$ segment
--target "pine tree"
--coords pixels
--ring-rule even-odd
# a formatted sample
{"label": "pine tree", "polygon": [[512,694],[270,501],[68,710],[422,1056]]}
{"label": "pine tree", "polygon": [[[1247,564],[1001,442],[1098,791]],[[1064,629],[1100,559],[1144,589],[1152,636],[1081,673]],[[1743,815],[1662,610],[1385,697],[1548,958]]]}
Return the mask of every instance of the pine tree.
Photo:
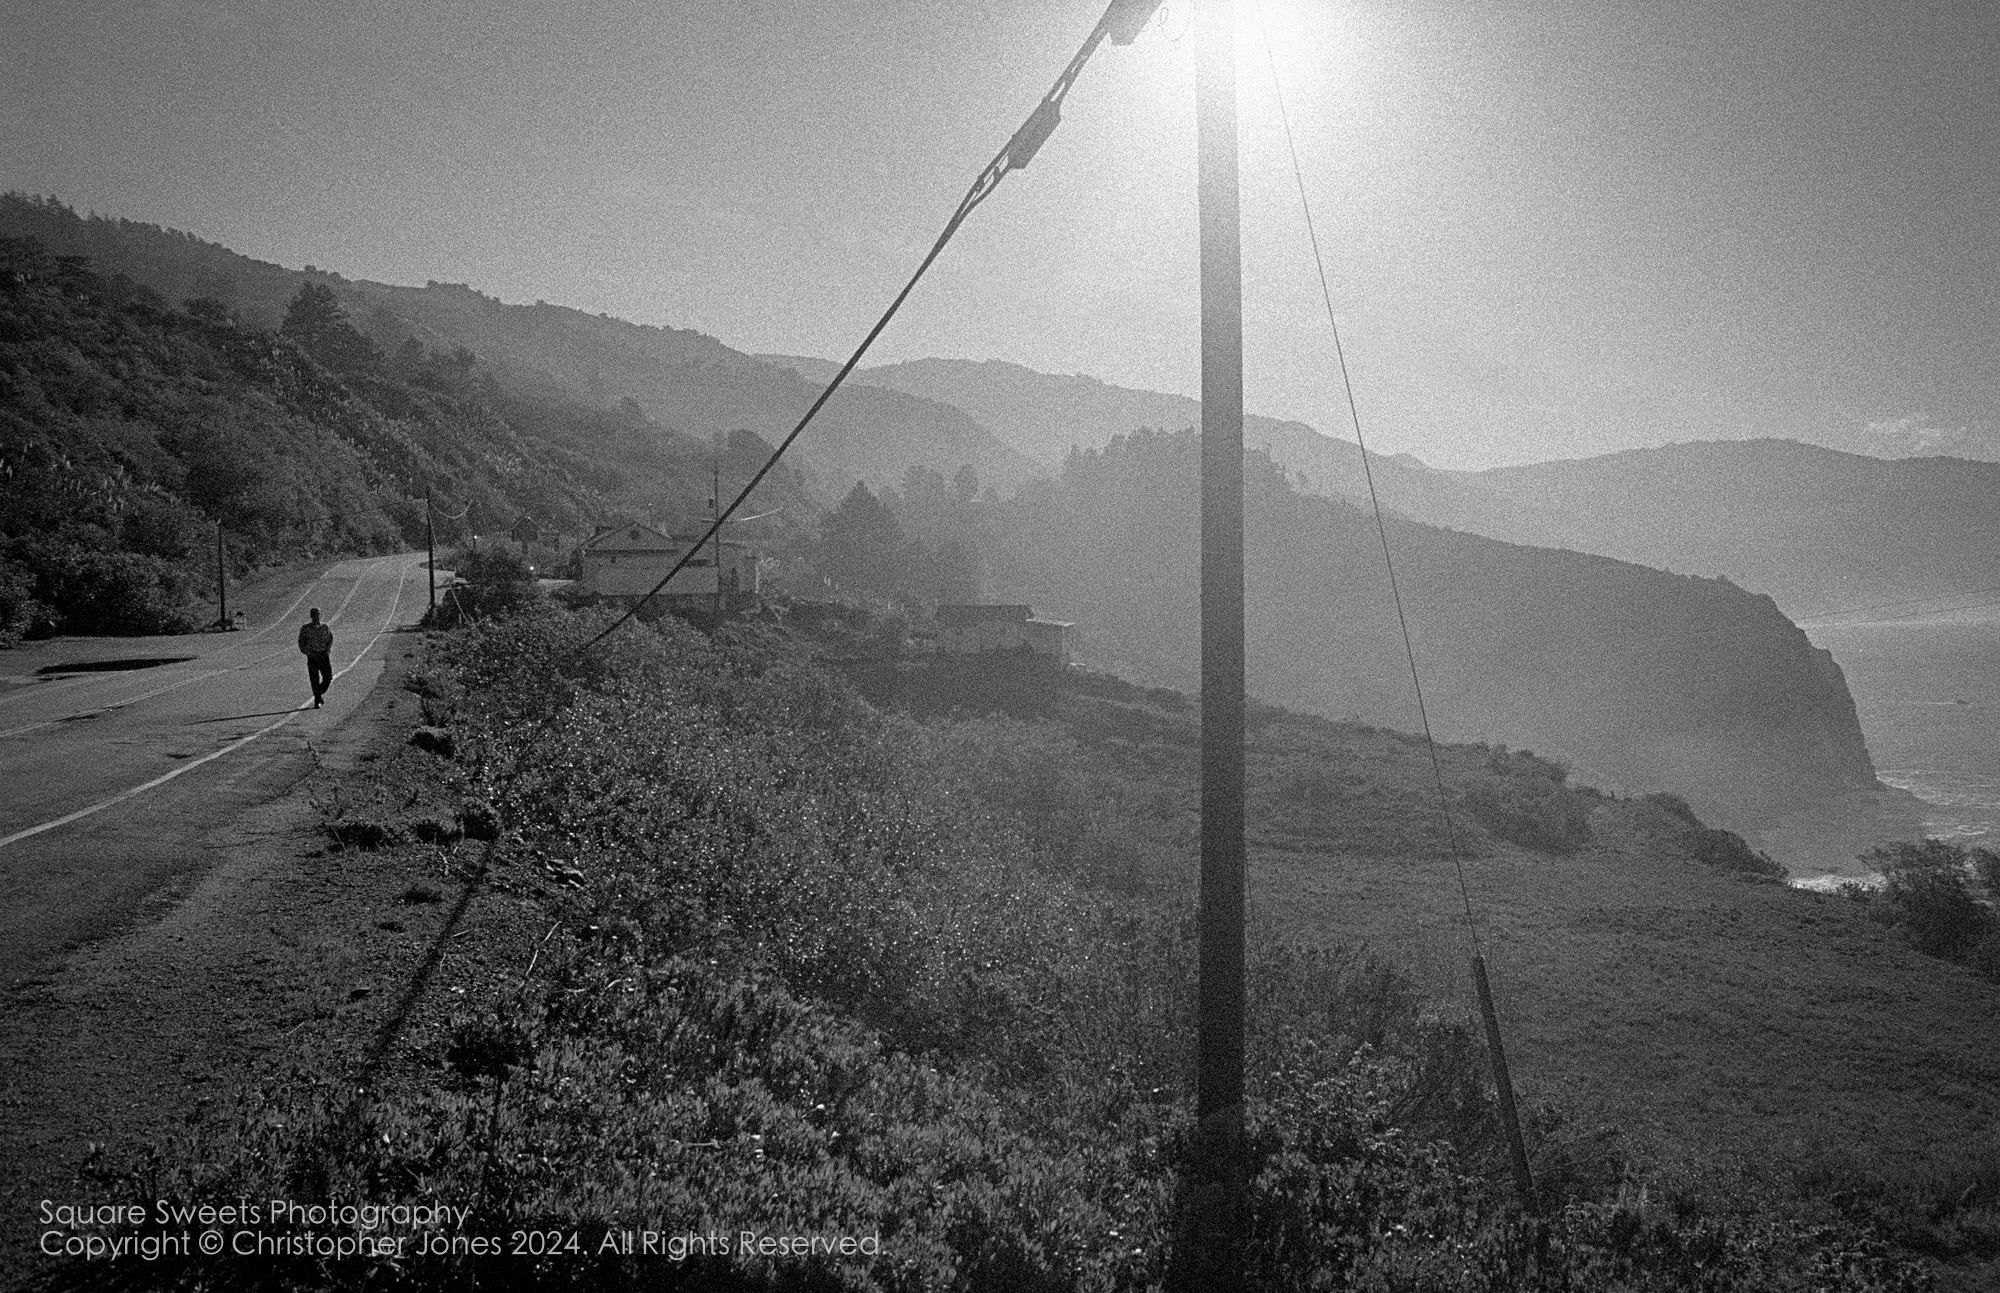
{"label": "pine tree", "polygon": [[379,349],[349,321],[331,289],[323,284],[309,282],[302,285],[290,303],[280,332],[298,343],[305,351],[331,370],[350,375],[368,371],[380,366],[383,359]]}
{"label": "pine tree", "polygon": [[820,572],[839,586],[890,593],[900,590],[906,575],[908,543],[893,514],[865,484],[859,481],[839,505],[823,520],[819,562]]}

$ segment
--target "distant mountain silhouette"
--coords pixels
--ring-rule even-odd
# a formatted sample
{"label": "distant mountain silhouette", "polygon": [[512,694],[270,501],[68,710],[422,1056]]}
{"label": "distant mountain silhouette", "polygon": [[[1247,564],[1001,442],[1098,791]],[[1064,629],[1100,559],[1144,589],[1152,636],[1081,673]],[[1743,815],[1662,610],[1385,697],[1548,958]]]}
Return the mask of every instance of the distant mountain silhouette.
{"label": "distant mountain silhouette", "polygon": [[1770,594],[1794,618],[1881,602],[1901,602],[2000,585],[2000,464],[1934,457],[1885,460],[1782,439],[1681,443],[1591,458],[1452,475],[1488,495],[1484,503],[1460,494],[1461,514],[1434,518],[1515,541],[1595,552],[1670,570],[1726,577],[1749,589]]}
{"label": "distant mountain silhouette", "polygon": [[[1199,427],[1200,404],[1189,397],[1113,385],[1084,375],[1059,376],[1000,361],[927,359],[861,369],[850,380],[956,406],[1025,454],[1052,468],[1060,466],[1072,448],[1100,450],[1115,436],[1147,428],[1171,431]],[[1433,470],[1413,456],[1371,454],[1375,490],[1387,512],[1460,528],[1499,533],[1517,525],[1516,513],[1529,505],[1502,498],[1455,473]],[[1370,497],[1360,451],[1353,441],[1323,434],[1305,423],[1250,414],[1245,417],[1245,445],[1264,451],[1296,487],[1310,493],[1361,500]],[[766,354],[765,359],[791,367],[814,380],[824,380],[839,366],[825,360]]]}
{"label": "distant mountain silhouette", "polygon": [[[1384,510],[1407,518],[1515,542],[1594,553],[1683,573],[1722,577],[1774,597],[1789,614],[1799,617],[1876,602],[1914,599],[2000,585],[2000,464],[1939,457],[1875,457],[1784,440],[1681,443],[1584,459],[1470,472],[1434,469],[1407,455],[1372,456],[1375,482]],[[1084,376],[1054,376],[1009,363],[927,359],[860,370],[855,380],[957,406],[1024,453],[1054,467],[1074,446],[1092,450],[1141,427],[1175,430],[1199,425],[1199,403],[1186,397],[1119,387]],[[1247,416],[1245,443],[1265,450],[1296,487],[1321,495],[1366,499],[1357,446],[1298,422]],[[804,372],[817,373],[825,361],[772,356]]]}
{"label": "distant mountain silhouette", "polygon": [[[355,324],[387,352],[413,337],[435,351],[469,350],[504,382],[525,393],[566,396],[606,410],[630,398],[657,424],[697,438],[745,428],[773,442],[789,431],[820,391],[791,369],[763,362],[696,331],[640,325],[545,303],[511,306],[464,285],[393,286],[257,261],[193,236],[125,220],[81,216],[57,202],[0,196],[0,234],[34,237],[56,254],[84,255],[105,276],[124,275],[177,305],[191,298],[212,297],[253,327],[276,328],[301,282],[328,285]],[[796,449],[818,493],[831,502],[858,478],[879,486],[895,483],[913,463],[950,473],[970,464],[986,483],[1009,489],[1037,473],[1037,467],[958,409],[878,387],[845,390],[830,401]]]}

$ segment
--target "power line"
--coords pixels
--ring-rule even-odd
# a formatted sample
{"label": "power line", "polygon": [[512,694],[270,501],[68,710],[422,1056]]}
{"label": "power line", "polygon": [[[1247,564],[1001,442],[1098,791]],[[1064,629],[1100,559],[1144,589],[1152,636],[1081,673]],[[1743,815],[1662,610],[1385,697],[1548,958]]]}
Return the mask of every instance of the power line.
{"label": "power line", "polygon": [[[1838,624],[1821,624],[1816,622],[1869,611],[1919,607],[1927,608],[1894,618],[1904,620],[1920,616],[1945,615],[2000,606],[2000,601],[1990,600],[1961,605],[1938,605],[1942,602],[2000,592],[2000,586],[1941,594],[1932,597],[1862,605],[1789,618],[1792,625],[1803,631],[1809,627],[1828,628],[1843,627]],[[1724,624],[1690,633],[1687,637],[1700,639],[1729,634],[1768,630],[1769,626],[1765,621],[1738,621]]]}
{"label": "power line", "polygon": [[1274,55],[1260,5],[1257,9],[1259,31],[1270,72],[1330,329],[1343,390],[1362,463],[1365,480],[1432,768],[1439,802],[1474,954],[1480,954],[1477,927],[1463,866],[1461,850],[1427,710],[1418,667],[1377,490],[1328,283],[1321,250]]}
{"label": "power line", "polygon": [[1519,1124],[1518,1113],[1464,869],[1462,851],[1423,694],[1421,678],[1365,440],[1322,255],[1280,77],[1261,6],[1254,5],[1259,33],[1263,44],[1333,342],[1344,394],[1360,457],[1399,626],[1467,924],[1475,989],[1484,1023],[1503,1123],[1508,1139],[1512,1169],[1521,1205],[1530,1213],[1537,1211],[1536,1193]]}
{"label": "power line", "polygon": [[1059,123],[1061,103],[1092,55],[1107,36],[1116,44],[1129,44],[1150,17],[1160,0],[1113,0],[1045,96],[974,181],[915,270],[843,366],[743,488],[656,585],[607,628],[577,649],[581,652],[591,648],[634,617],[708,544],[778,462],[856,367],[972,211],[992,193],[1011,170],[1024,169]]}
{"label": "power line", "polygon": [[[1803,626],[1809,622],[1869,611],[1914,606],[1927,606],[1933,603],[1971,596],[1984,596],[2000,592],[2000,587],[1988,587],[1934,595],[1930,597],[1844,608],[1795,617],[1793,623]],[[1938,607],[1931,613],[1941,613],[1982,608],[2000,603],[1984,602],[1972,606]]]}

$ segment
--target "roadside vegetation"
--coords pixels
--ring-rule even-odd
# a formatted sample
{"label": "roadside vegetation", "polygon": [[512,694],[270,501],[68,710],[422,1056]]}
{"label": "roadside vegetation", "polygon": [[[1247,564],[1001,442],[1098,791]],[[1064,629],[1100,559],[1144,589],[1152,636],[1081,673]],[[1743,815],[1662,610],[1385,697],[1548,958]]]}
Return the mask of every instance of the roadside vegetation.
{"label": "roadside vegetation", "polygon": [[[358,1096],[345,1072],[301,1074],[116,1180],[132,1198],[450,1201],[473,1209],[468,1233],[561,1232],[576,1244],[540,1258],[449,1253],[398,1260],[195,1257],[148,1271],[173,1287],[637,1287],[1016,1290],[1187,1287],[1192,953],[1185,770],[1193,725],[1185,697],[1096,677],[1008,711],[875,707],[811,658],[824,646],[777,623],[750,621],[707,636],[675,620],[629,626],[588,654],[577,650],[606,621],[534,606],[436,638],[431,660],[411,677],[433,745],[431,780],[455,805],[417,824],[348,815],[328,825],[344,848],[446,848],[485,883],[538,894],[549,925],[520,974],[497,975],[402,1076]],[[1251,1050],[1252,1207],[1243,1239],[1259,1289],[1870,1290],[1930,1287],[1869,1225],[1721,1206],[1649,1186],[1618,1153],[1542,1106],[1530,1120],[1544,1213],[1527,1217],[1512,1203],[1478,1036],[1407,974],[1363,948],[1298,935],[1253,939]],[[1254,716],[1253,839],[1370,856],[1444,857],[1420,741],[1259,707]],[[1472,747],[1445,751],[1454,796],[1481,789],[1514,820],[1569,821],[1557,767],[1531,756]],[[872,1238],[879,1250],[783,1256],[708,1246],[675,1257],[621,1251],[616,1235],[643,1231]],[[1475,829],[1475,850],[1514,848]],[[1570,834],[1536,843],[1556,858]],[[80,1285],[107,1271],[67,1268]]]}

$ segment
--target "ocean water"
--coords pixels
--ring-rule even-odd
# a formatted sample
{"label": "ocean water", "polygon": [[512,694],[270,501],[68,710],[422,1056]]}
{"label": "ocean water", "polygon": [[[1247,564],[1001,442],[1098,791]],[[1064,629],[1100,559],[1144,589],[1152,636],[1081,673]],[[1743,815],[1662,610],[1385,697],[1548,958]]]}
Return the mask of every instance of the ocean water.
{"label": "ocean water", "polygon": [[1808,628],[1812,642],[1831,651],[1844,673],[1880,780],[1911,792],[1926,803],[1924,833],[2000,850],[2000,615],[1988,610],[1960,616],[1860,622]]}

